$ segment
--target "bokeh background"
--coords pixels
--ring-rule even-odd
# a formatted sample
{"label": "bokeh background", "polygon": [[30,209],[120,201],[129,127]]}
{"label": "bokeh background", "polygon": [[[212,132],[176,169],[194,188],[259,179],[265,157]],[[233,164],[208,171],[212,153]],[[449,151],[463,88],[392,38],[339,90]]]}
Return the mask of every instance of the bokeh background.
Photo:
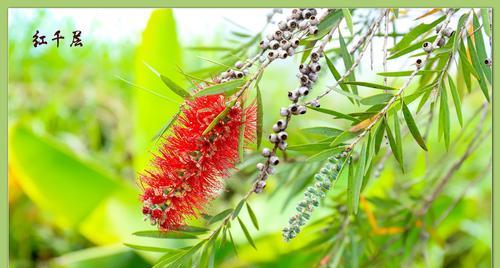
{"label": "bokeh background", "polygon": [[[205,59],[220,60],[224,52],[247,42],[264,29],[270,9],[9,9],[9,155],[10,267],[149,267],[160,255],[132,250],[122,245],[135,239],[130,234],[135,231],[152,228],[142,221],[136,175],[143,170],[155,148],[154,136],[178,109],[180,98],[168,91],[159,79],[145,66],[144,61],[186,86],[190,85],[178,70],[206,77],[217,74],[213,63]],[[491,174],[488,170],[491,159],[491,140],[487,140],[463,165],[443,194],[433,206],[433,211],[443,211],[460,196],[456,206],[436,231],[441,239],[430,239],[423,250],[428,256],[414,265],[432,267],[489,267],[491,254]],[[319,255],[313,253],[293,254],[308,241],[299,239],[288,245],[281,241],[280,233],[310,176],[302,169],[299,178],[288,178],[289,174],[279,174],[271,180],[265,194],[253,197],[251,202],[262,226],[259,231],[252,230],[259,250],[256,254],[238,229],[233,233],[240,250],[237,258],[229,248],[221,248],[216,260],[219,267],[293,267],[293,263],[308,266],[317,261]],[[409,172],[402,175],[392,158],[386,162],[387,166],[376,180],[371,182],[365,194],[377,200],[396,200],[402,204],[418,202],[427,187],[426,178],[430,169],[442,170],[463,153],[465,143],[457,143],[447,154],[441,141],[431,134],[428,147],[436,148],[428,161],[409,136],[405,136],[405,157]],[[284,94],[296,85],[294,74],[300,59],[296,57],[272,64],[262,79],[265,135],[279,115],[279,107],[288,104]],[[227,191],[207,209],[211,214],[233,205],[252,183],[252,168],[259,158],[250,145],[246,161],[240,165],[240,171],[227,182]],[[291,144],[301,144],[311,139],[298,130],[310,126],[329,126],[345,129],[347,125],[322,114],[310,112],[306,119],[296,120],[290,130]],[[465,94],[463,82],[457,84],[463,96],[464,121],[478,122],[475,112],[485,100],[476,85],[471,94]],[[403,33],[414,25],[413,18],[428,11],[423,8],[404,11],[397,30]],[[357,111],[343,96],[333,95],[321,105],[351,112]],[[380,82],[366,57],[357,76],[362,81]],[[381,69],[381,37],[374,42],[373,64],[376,71]],[[472,135],[473,127],[463,131],[454,117],[452,123],[452,138]],[[47,45],[34,48],[31,41],[36,30],[47,36]],[[83,47],[69,47],[73,30],[81,30]],[[389,61],[388,69],[397,71],[410,64],[410,59]],[[183,247],[189,241],[146,241],[167,247]],[[59,48],[50,40],[58,29],[65,37]],[[373,202],[376,212],[391,209],[387,202]],[[333,83],[332,78],[324,74],[317,88]],[[332,206],[326,206],[314,215],[315,219],[328,214]],[[354,13],[354,19],[371,14],[366,9]],[[148,92],[141,87],[173,99],[169,102]],[[483,129],[491,129],[491,118],[488,113]],[[404,182],[413,185],[404,191],[399,188]],[[403,80],[391,79],[392,85],[400,85]],[[340,183],[338,193],[345,191],[345,183]],[[354,29],[362,31],[364,24],[358,23]],[[247,53],[257,50],[253,45]],[[431,16],[422,21],[436,19]]]}

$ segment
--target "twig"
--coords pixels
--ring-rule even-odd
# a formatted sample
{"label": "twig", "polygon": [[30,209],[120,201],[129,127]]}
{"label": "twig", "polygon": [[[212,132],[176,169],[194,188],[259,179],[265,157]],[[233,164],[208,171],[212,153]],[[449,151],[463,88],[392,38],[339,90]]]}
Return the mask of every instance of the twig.
{"label": "twig", "polygon": [[[344,74],[333,86],[329,86],[327,90],[322,93],[312,100],[305,103],[303,104],[306,105],[310,105],[315,102],[319,101],[322,98],[327,95],[331,92],[344,80],[349,76],[360,63],[361,60],[368,46],[368,44],[372,39],[376,31],[377,30],[373,30],[370,34],[366,40],[365,46],[363,47],[358,56],[358,57],[353,64],[350,69],[345,72]],[[379,26],[382,19],[383,19],[384,15],[388,10],[387,8],[374,23],[375,27],[375,28]]]}
{"label": "twig", "polygon": [[481,120],[478,125],[476,134],[472,139],[468,146],[466,151],[459,160],[456,161],[441,180],[433,191],[424,199],[424,203],[420,209],[416,214],[417,216],[421,216],[425,215],[433,201],[437,198],[454,174],[461,166],[463,163],[475,150],[485,139],[480,139],[481,135],[481,129],[483,125],[488,111],[487,107],[488,107],[486,102],[483,106],[483,114]]}
{"label": "twig", "polygon": [[439,217],[436,221],[435,220],[434,226],[439,226],[453,210],[463,198],[471,188],[480,181],[488,174],[491,172],[492,162],[492,157],[490,157],[488,164],[483,171],[479,173],[476,177],[467,184],[459,195],[455,198],[453,202]]}
{"label": "twig", "polygon": [[[377,114],[369,125],[365,129],[362,133],[357,136],[351,144],[346,147],[346,151],[352,150],[353,147],[379,122],[381,118],[385,116],[389,109],[395,102],[404,92],[404,91],[409,85],[419,71],[417,67],[411,75],[404,84],[392,98],[388,102],[384,108]],[[443,25],[438,33],[437,37],[432,46],[433,48],[437,47],[437,44],[442,37],[445,29],[449,23],[452,15],[453,14],[452,9],[448,9],[445,21],[444,20]],[[432,53],[428,53],[425,58],[422,62],[422,66],[425,66]]]}

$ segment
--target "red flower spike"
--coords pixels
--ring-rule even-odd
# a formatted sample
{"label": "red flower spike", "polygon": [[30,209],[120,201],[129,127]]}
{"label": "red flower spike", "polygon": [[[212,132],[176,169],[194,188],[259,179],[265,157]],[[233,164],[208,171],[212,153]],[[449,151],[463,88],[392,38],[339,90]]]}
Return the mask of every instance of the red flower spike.
{"label": "red flower spike", "polygon": [[[144,204],[142,211],[148,219],[162,231],[173,230],[185,224],[187,218],[194,217],[204,210],[206,204],[218,195],[224,185],[222,179],[228,177],[238,161],[238,142],[239,134],[242,124],[245,124],[244,137],[247,142],[255,139],[256,117],[256,109],[254,105],[243,109],[237,105],[231,108],[227,115],[219,121],[209,133],[202,135],[203,132],[213,120],[218,115],[225,109],[226,99],[223,95],[209,95],[185,101],[177,123],[173,126],[171,135],[165,138],[164,142],[152,162],[153,168],[141,175],[140,179],[145,188],[141,199]],[[241,121],[245,112],[245,122]]]}

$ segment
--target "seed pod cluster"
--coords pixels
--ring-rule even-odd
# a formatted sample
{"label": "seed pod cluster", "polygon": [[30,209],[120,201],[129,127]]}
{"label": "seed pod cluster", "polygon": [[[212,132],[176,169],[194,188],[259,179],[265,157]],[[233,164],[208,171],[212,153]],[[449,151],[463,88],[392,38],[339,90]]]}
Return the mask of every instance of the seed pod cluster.
{"label": "seed pod cluster", "polygon": [[[446,39],[452,37],[455,32],[451,27],[446,27],[442,32],[442,36],[440,38],[437,42],[437,46],[439,47],[443,47],[446,43]],[[431,42],[424,42],[422,45],[423,50],[428,53],[432,52],[434,48]],[[436,29],[436,33],[437,33],[441,32],[443,26],[441,25],[437,25],[435,31]]]}
{"label": "seed pod cluster", "polygon": [[[288,92],[288,97],[292,104],[288,107],[282,107],[279,114],[284,118],[277,121],[272,128],[274,133],[270,134],[268,138],[270,142],[274,144],[274,149],[264,148],[261,154],[268,159],[263,163],[258,163],[257,168],[259,171],[258,181],[255,185],[254,192],[258,193],[262,192],[265,186],[268,176],[274,172],[274,166],[279,165],[279,159],[275,153],[278,149],[284,151],[287,149],[287,141],[288,135],[285,131],[291,115],[296,115],[305,114],[307,110],[305,106],[297,104],[300,97],[307,96],[318,77],[317,73],[322,69],[318,62],[322,55],[322,51],[313,51],[310,56],[309,64],[301,64],[297,76],[301,82],[298,88]],[[316,26],[319,22],[316,17],[317,13],[316,9],[293,9],[291,15],[285,20],[278,22],[278,29],[273,33],[268,34],[268,40],[261,41],[261,48],[264,49],[270,48],[267,52],[267,57],[271,59],[277,58],[283,51],[296,48],[299,44],[298,39],[293,38],[287,39],[288,33],[291,35],[296,28],[303,29],[299,26],[305,23],[309,26]],[[319,107],[319,102],[316,101],[316,107]],[[307,34],[314,34],[310,30]]]}
{"label": "seed pod cluster", "polygon": [[280,58],[284,59],[295,54],[295,49],[299,46],[300,42],[298,38],[293,38],[293,33],[299,30],[303,30],[310,34],[317,34],[318,30],[317,24],[320,22],[316,16],[317,14],[317,9],[301,9],[295,8],[285,19],[278,22],[276,26],[272,31],[268,32],[265,39],[261,41],[259,45],[261,49],[268,50],[265,55],[265,57],[260,58],[265,61],[266,57],[270,60]]}
{"label": "seed pod cluster", "polygon": [[[231,68],[219,74],[218,78],[220,83],[223,83],[229,81],[233,79],[240,79],[244,77],[248,72],[247,68],[251,66],[251,62],[247,62],[247,64],[243,63],[242,61],[239,61],[235,63],[235,69]],[[243,67],[247,67],[244,70]]]}
{"label": "seed pod cluster", "polygon": [[330,189],[332,184],[338,177],[344,163],[349,160],[345,157],[342,157],[342,153],[328,158],[328,163],[320,169],[320,172],[314,175],[315,182],[313,186],[308,187],[304,194],[304,199],[298,203],[297,208],[296,206],[297,213],[289,219],[289,225],[282,230],[283,239],[287,242],[295,237],[300,233],[301,227],[305,225],[310,218],[314,209],[320,205],[320,200],[324,199],[328,190]]}

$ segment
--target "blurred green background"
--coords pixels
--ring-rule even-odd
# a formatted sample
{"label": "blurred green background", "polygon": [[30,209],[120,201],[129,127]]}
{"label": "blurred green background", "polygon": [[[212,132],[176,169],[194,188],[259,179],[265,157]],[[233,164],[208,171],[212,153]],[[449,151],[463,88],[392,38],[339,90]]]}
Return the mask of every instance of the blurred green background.
{"label": "blurred green background", "polygon": [[[134,251],[124,246],[124,242],[134,241],[131,232],[153,228],[142,220],[136,176],[146,167],[151,151],[155,150],[154,136],[177,110],[181,99],[168,91],[158,78],[145,66],[144,61],[184,86],[191,86],[178,69],[208,77],[216,74],[211,63],[201,58],[219,59],[225,47],[236,47],[247,42],[252,43],[252,36],[260,31],[270,10],[262,9],[254,10],[245,20],[260,26],[249,29],[229,20],[221,20],[203,33],[203,11],[141,10],[137,20],[143,20],[140,30],[131,30],[126,37],[117,39],[110,30],[107,36],[95,36],[92,31],[83,31],[83,48],[69,48],[70,34],[77,26],[70,15],[54,22],[54,10],[31,10],[27,17],[26,10],[17,9],[9,11],[9,155],[10,267],[149,267],[161,255]],[[431,214],[444,211],[464,189],[469,188],[446,219],[436,228],[437,238],[426,242],[423,251],[428,256],[415,261],[414,267],[489,267],[491,254],[491,173],[485,171],[491,158],[491,136],[460,169],[443,194],[432,207]],[[217,252],[217,267],[307,267],[317,263],[321,256],[318,251],[302,249],[311,239],[305,235],[288,244],[281,241],[280,231],[293,211],[302,189],[310,182],[310,175],[321,165],[300,163],[284,164],[281,172],[271,179],[265,193],[250,199],[261,226],[259,231],[251,230],[259,249],[258,254],[248,245],[241,230],[234,232],[239,251],[237,258],[227,246]],[[428,146],[434,148],[427,163],[424,155],[410,137],[405,137],[405,155],[408,173],[402,174],[391,157],[379,177],[371,181],[364,195],[383,202],[373,202],[375,214],[387,212],[386,204],[397,201],[399,207],[406,208],[419,201],[426,192],[428,171],[440,173],[464,152],[466,143],[458,141],[449,152],[445,152],[443,142],[436,139],[437,126],[433,125]],[[279,107],[288,104],[284,94],[296,85],[294,75],[299,57],[274,64],[266,71],[261,83],[264,105],[264,136],[279,115]],[[251,147],[239,171],[227,183],[227,191],[207,209],[209,213],[215,213],[235,204],[250,186],[254,175],[253,166],[259,159]],[[328,126],[346,129],[348,124],[311,111],[305,119],[294,121],[290,131],[290,144],[302,144],[315,139],[301,133],[299,129],[312,126]],[[471,94],[466,94],[462,82],[458,84],[463,96],[464,121],[477,123],[478,117],[474,115],[485,99],[476,86]],[[51,42],[47,46],[32,48],[32,36],[38,28],[51,40],[55,28],[66,34],[64,45],[58,48]],[[331,214],[332,207],[340,203],[347,183],[343,179],[328,204],[314,214],[314,220]],[[357,109],[342,96],[334,95],[321,105],[353,113]],[[454,117],[452,123],[452,138],[471,137],[475,126],[462,130]],[[185,246],[190,241],[167,240],[142,242],[174,248]],[[361,81],[381,82],[368,67],[363,67],[357,75]],[[89,15],[97,30],[109,10],[103,10],[94,18]],[[168,101],[131,85],[124,80],[166,96],[174,101]],[[325,73],[317,88],[330,84],[334,80]],[[300,161],[313,153],[300,152],[292,155]],[[483,129],[491,129],[491,118],[488,113]],[[187,39],[191,29],[197,26],[201,31]],[[246,52],[251,56],[256,49],[254,44]],[[191,25],[185,26],[180,22],[191,20]],[[222,15],[231,10],[215,10]],[[380,62],[375,60],[376,68],[380,68]],[[414,10],[417,15],[426,10]],[[395,86],[403,82],[395,79]],[[480,180],[469,186],[480,175]]]}

